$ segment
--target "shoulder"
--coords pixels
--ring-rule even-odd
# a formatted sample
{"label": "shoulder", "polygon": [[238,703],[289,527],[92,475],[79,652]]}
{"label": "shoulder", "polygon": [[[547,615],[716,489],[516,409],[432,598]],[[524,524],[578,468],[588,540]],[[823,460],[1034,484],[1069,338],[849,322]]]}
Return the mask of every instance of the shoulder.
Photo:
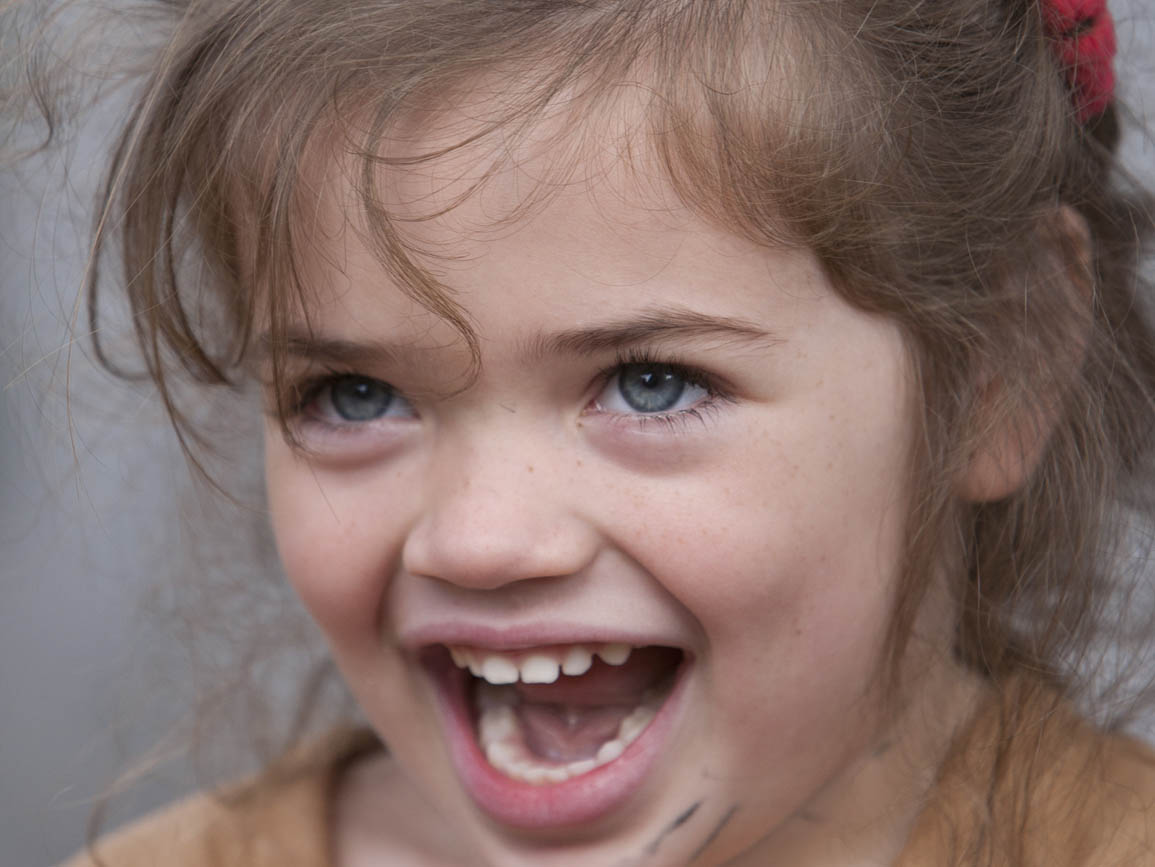
{"label": "shoulder", "polygon": [[1098,772],[1098,813],[1102,817],[1101,828],[1103,864],[1155,865],[1155,753],[1149,745],[1128,737],[1106,736],[1102,749],[1101,768]]}
{"label": "shoulder", "polygon": [[329,863],[328,814],[331,791],[340,768],[373,748],[374,741],[366,733],[346,731],[333,733],[288,755],[260,776],[214,794],[198,794],[148,816],[97,841],[91,851],[81,852],[62,867],[152,867],[162,863],[169,867],[325,867]]}
{"label": "shoulder", "polygon": [[1100,730],[1081,717],[1069,703],[1042,684],[1018,682],[984,704],[952,748],[900,864],[985,864],[1011,867],[1155,867],[1155,754],[1149,746],[1126,736]]}
{"label": "shoulder", "polygon": [[225,804],[206,794],[199,794],[150,815],[99,840],[90,850],[79,853],[62,867],[144,867],[163,862],[176,867],[198,867],[218,863],[231,865],[237,862],[227,855],[235,839],[242,838],[242,830]]}
{"label": "shoulder", "polygon": [[1007,753],[1009,771],[1003,799],[1009,803],[1015,784],[1029,787],[1022,824],[1032,851],[1039,853],[1040,863],[1092,867],[1155,867],[1155,752],[1145,743],[1120,733],[1101,730],[1090,723],[1061,699],[1049,708],[1049,715],[1035,733],[1027,722],[1018,737],[1022,742]]}

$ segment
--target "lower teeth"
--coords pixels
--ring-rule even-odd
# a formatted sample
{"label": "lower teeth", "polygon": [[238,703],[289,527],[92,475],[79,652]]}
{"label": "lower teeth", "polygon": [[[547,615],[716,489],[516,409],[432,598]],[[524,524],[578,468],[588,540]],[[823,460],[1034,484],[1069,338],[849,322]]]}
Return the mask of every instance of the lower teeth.
{"label": "lower teeth", "polygon": [[535,756],[527,747],[514,707],[517,698],[507,689],[480,682],[477,686],[478,722],[478,742],[490,765],[507,777],[535,785],[556,784],[587,773],[618,758],[652,721],[665,698],[664,692],[653,690],[647,692],[642,701],[620,724],[616,736],[602,744],[595,757],[562,764],[549,763]]}

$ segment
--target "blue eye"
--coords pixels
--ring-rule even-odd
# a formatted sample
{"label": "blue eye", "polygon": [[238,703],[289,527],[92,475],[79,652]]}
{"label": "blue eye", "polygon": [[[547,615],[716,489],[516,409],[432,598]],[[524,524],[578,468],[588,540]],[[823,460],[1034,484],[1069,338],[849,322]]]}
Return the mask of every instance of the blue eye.
{"label": "blue eye", "polygon": [[694,381],[687,371],[675,365],[656,363],[628,363],[620,366],[597,399],[597,405],[604,411],[628,414],[652,414],[675,413],[690,409],[709,397],[708,389]]}
{"label": "blue eye", "polygon": [[386,416],[404,402],[389,385],[378,380],[360,376],[349,375],[339,377],[331,381],[324,390],[327,394],[327,402],[335,415],[345,422],[367,422]]}

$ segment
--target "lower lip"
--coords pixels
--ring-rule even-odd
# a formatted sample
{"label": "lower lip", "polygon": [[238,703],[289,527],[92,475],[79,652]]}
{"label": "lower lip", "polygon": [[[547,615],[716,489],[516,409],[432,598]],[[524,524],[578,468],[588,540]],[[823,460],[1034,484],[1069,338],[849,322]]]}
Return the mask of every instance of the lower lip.
{"label": "lower lip", "polygon": [[621,807],[644,783],[671,731],[683,696],[688,661],[684,658],[676,673],[674,687],[654,719],[618,758],[581,776],[555,784],[534,785],[506,777],[491,766],[479,749],[466,696],[467,674],[450,663],[446,657],[443,664],[435,665],[433,673],[442,714],[445,719],[451,758],[466,791],[478,806],[493,819],[506,826],[528,830],[551,830],[592,822]]}

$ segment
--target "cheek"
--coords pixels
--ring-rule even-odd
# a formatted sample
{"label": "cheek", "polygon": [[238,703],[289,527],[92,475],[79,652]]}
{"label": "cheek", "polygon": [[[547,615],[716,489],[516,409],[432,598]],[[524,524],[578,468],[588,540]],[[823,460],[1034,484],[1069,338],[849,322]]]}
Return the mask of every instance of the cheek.
{"label": "cheek", "polygon": [[266,480],[272,525],[282,563],[291,585],[338,653],[360,647],[365,649],[378,646],[381,601],[397,561],[400,533],[391,526],[402,521],[382,494],[386,481],[368,473],[348,476],[317,471],[295,457],[277,436],[275,443],[270,435],[266,448]]}
{"label": "cheek", "polygon": [[827,407],[818,406],[811,412],[797,412],[789,407],[773,407],[758,415],[731,441],[740,444],[720,452],[702,472],[640,487],[619,520],[645,514],[646,521],[637,523],[635,552],[644,567],[694,616],[707,636],[710,652],[726,660],[724,670],[751,673],[780,683],[812,680],[816,666],[845,682],[860,680],[877,658],[891,603],[905,536],[906,417],[900,406],[865,430],[853,397],[841,395]]}
{"label": "cheek", "polygon": [[[711,469],[708,480],[647,498],[654,525],[664,526],[645,535],[637,556],[691,614],[705,635],[702,675],[703,736],[732,746],[713,760],[718,776],[741,775],[753,760],[788,768],[799,780],[821,775],[833,754],[858,747],[876,729],[878,708],[869,697],[879,661],[904,539],[902,478],[906,454],[900,437],[888,442],[817,440],[816,427],[800,424],[793,430],[762,423],[756,427],[775,430],[775,437],[745,437],[745,446]],[[660,516],[653,514],[653,503],[669,503]]]}
{"label": "cheek", "polygon": [[667,488],[639,494],[623,514],[647,515],[637,534],[654,574],[685,596],[701,599],[697,607],[705,613],[715,608],[733,613],[781,607],[793,598],[800,606],[806,599],[821,600],[831,613],[879,596],[891,582],[901,549],[903,502],[894,474],[880,472],[881,467],[858,468],[848,453],[807,463],[781,444],[767,443],[764,449],[749,448],[727,467],[714,467],[700,483],[679,478]]}

